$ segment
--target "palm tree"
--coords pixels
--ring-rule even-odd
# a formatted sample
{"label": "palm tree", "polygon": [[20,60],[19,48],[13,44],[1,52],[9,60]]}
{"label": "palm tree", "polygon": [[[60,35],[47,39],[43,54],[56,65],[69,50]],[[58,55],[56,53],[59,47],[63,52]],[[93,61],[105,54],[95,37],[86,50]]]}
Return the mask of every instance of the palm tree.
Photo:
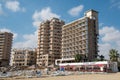
{"label": "palm tree", "polygon": [[119,55],[117,50],[113,49],[112,48],[109,52],[109,56],[111,61],[117,61],[118,63],[118,59]]}

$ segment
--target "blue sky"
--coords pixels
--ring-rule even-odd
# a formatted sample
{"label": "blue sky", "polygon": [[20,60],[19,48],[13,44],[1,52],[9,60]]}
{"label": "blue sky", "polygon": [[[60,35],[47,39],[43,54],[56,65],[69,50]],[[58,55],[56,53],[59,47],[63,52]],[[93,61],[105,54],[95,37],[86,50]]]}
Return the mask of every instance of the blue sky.
{"label": "blue sky", "polygon": [[37,30],[39,23],[43,21],[44,20],[49,19],[53,17],[55,17],[59,18],[63,20],[67,23],[84,16],[84,12],[90,9],[93,9],[98,11],[99,13],[99,29],[100,33],[99,46],[100,54],[102,54],[106,56],[107,57],[109,49],[114,48],[118,50],[120,50],[120,1],[118,0],[0,0],[0,31],[6,31],[14,33],[13,48],[35,48],[37,45]]}

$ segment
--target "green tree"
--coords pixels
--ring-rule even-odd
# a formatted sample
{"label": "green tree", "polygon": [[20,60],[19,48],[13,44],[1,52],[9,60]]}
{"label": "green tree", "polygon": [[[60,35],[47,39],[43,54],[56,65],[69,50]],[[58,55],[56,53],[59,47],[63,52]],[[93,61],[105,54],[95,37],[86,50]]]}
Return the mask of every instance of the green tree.
{"label": "green tree", "polygon": [[103,55],[99,55],[100,61],[101,61],[105,60]]}
{"label": "green tree", "polygon": [[118,62],[119,55],[117,50],[115,49],[111,49],[109,52],[109,56],[111,61],[117,61]]}
{"label": "green tree", "polygon": [[81,54],[76,54],[75,57],[75,62],[81,62],[83,59],[83,55]]}
{"label": "green tree", "polygon": [[79,62],[82,61],[82,55],[80,54],[76,54],[75,57],[75,62]]}
{"label": "green tree", "polygon": [[102,55],[97,55],[97,58],[94,59],[94,61],[104,61],[105,59],[106,58]]}

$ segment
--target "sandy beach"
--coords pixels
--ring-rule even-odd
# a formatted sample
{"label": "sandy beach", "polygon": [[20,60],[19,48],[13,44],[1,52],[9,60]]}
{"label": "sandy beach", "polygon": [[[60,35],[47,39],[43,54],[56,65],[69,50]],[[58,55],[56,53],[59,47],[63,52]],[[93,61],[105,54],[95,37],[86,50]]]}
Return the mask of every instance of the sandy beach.
{"label": "sandy beach", "polygon": [[62,76],[56,76],[52,77],[50,76],[51,77],[47,77],[33,78],[25,78],[21,77],[7,78],[1,78],[0,80],[120,80],[120,72],[118,73],[114,73],[100,74],[86,74],[76,75]]}

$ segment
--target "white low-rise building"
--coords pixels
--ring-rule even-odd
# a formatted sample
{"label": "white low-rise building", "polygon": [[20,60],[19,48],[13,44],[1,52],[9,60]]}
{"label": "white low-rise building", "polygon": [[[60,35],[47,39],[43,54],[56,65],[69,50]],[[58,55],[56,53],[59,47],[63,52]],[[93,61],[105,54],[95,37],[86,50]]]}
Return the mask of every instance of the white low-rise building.
{"label": "white low-rise building", "polygon": [[117,62],[103,61],[99,61],[97,62],[86,62],[72,63],[59,63],[58,65],[61,71],[62,70],[76,71],[89,72],[118,72],[118,69]]}

